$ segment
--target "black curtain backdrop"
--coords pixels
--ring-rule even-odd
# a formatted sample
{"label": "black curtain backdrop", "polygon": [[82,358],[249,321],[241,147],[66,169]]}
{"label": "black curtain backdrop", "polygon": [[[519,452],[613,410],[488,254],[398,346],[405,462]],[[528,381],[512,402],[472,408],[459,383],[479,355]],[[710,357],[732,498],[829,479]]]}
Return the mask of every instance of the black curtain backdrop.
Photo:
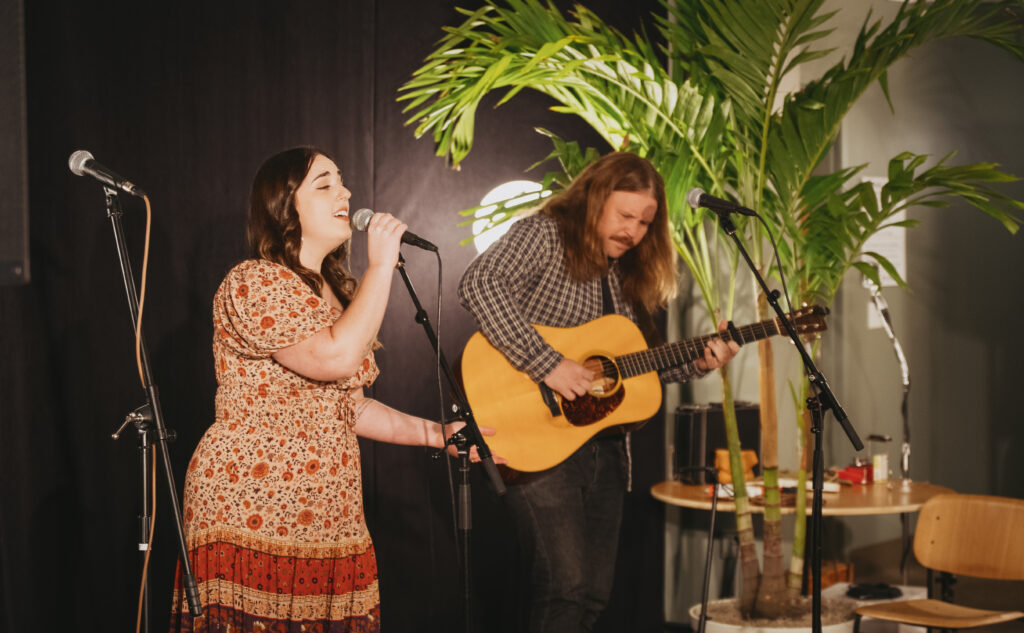
{"label": "black curtain backdrop", "polygon": [[[450,1],[319,2],[27,3],[25,9],[28,107],[32,284],[0,288],[0,474],[0,629],[7,631],[127,631],[133,628],[140,564],[137,548],[138,476],[137,441],[131,432],[115,443],[109,436],[144,398],[136,375],[130,320],[100,185],[67,172],[67,156],[82,148],[149,191],[154,207],[145,332],[167,421],[179,436],[171,448],[179,493],[186,463],[213,415],[210,301],[224,273],[244,256],[245,203],[252,175],[266,155],[297,144],[315,144],[335,156],[354,195],[352,205],[392,211],[441,248],[444,263],[442,332],[445,355],[454,363],[475,325],[454,299],[456,283],[475,251],[457,243],[469,234],[454,212],[475,205],[494,185],[524,177],[524,169],[550,152],[549,142],[531,129],[538,124],[606,152],[600,139],[574,118],[551,113],[543,96],[525,92],[500,109],[480,109],[477,145],[459,173],[448,169],[427,140],[415,141],[395,100],[396,90],[440,37],[440,26],[461,20]],[[378,550],[385,631],[461,630],[458,573],[446,471],[426,450],[363,442],[367,519]],[[635,489],[628,499],[613,603],[599,625],[600,630],[660,631],[662,623],[662,509],[646,492],[663,475],[662,424],[652,423],[634,437]],[[517,557],[504,506],[474,473],[474,603],[483,631],[513,631],[522,615]],[[437,419],[440,407],[431,349],[413,317],[412,305],[397,274],[378,358],[384,373],[371,394],[391,406]],[[177,548],[162,473],[152,574],[152,631],[165,631]],[[437,267],[432,255],[405,248],[412,280],[434,321]],[[657,3],[598,0],[587,5],[626,31],[637,28]],[[125,227],[136,272],[141,268],[144,214],[141,202],[125,199]],[[355,238],[353,268],[359,273],[364,258],[361,236]],[[544,166],[525,177],[540,180]]]}

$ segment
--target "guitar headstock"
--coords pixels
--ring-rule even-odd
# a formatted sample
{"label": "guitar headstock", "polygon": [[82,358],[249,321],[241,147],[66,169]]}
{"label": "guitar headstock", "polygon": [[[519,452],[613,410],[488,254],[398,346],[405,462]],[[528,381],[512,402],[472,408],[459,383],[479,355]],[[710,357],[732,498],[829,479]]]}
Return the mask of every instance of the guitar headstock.
{"label": "guitar headstock", "polygon": [[801,335],[807,335],[824,331],[828,328],[824,318],[829,312],[828,308],[821,306],[813,305],[811,306],[805,306],[792,312],[789,316],[797,333]]}

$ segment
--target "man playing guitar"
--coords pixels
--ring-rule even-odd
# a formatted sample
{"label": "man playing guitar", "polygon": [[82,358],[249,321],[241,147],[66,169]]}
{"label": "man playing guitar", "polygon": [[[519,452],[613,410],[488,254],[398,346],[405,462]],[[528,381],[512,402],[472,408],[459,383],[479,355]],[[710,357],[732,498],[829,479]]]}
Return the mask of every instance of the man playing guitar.
{"label": "man playing guitar", "polygon": [[[648,161],[631,153],[615,152],[592,163],[562,193],[549,199],[538,212],[513,224],[508,233],[470,264],[459,285],[460,302],[474,315],[485,338],[516,369],[570,401],[591,391],[594,372],[554,349],[531,324],[564,328],[578,326],[608,314],[620,314],[635,322],[646,320],[676,294],[676,258],[670,235],[663,180]],[[507,498],[520,544],[531,565],[529,631],[590,631],[607,602],[611,591],[624,497],[629,474],[628,433],[605,432],[590,439],[561,463],[509,485]],[[686,381],[723,366],[739,351],[738,343],[714,337],[705,343],[703,357],[661,373],[662,381]]]}

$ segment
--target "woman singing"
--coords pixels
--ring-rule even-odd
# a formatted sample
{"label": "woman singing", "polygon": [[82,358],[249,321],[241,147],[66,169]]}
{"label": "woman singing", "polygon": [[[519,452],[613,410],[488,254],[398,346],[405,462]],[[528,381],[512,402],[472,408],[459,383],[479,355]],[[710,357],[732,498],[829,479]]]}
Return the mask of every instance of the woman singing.
{"label": "woman singing", "polygon": [[358,436],[405,445],[443,446],[440,425],[401,413],[363,396],[363,389],[379,375],[372,351],[384,315],[405,224],[385,213],[374,214],[368,229],[368,268],[359,284],[345,269],[352,229],[348,220],[350,195],[336,164],[322,152],[301,146],[272,156],[258,170],[251,192],[248,235],[252,259],[240,263],[229,272],[214,297],[214,357],[217,380],[216,419],[203,436],[187,468],[184,496],[184,528],[204,612],[200,619],[190,617],[178,571],[171,631],[379,631],[380,611],[375,553],[363,514]]}

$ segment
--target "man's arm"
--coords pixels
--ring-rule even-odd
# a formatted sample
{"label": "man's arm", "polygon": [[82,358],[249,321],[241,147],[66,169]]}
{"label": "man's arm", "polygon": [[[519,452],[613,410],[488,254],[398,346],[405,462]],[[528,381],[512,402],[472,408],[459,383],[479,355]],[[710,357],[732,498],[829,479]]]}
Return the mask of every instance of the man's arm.
{"label": "man's arm", "polygon": [[474,315],[484,336],[507,358],[511,365],[539,383],[561,363],[564,357],[547,343],[525,318],[517,299],[531,287],[533,282],[559,258],[563,256],[555,227],[551,224],[527,219],[514,223],[507,234],[472,262],[464,274],[458,289],[461,304]]}

